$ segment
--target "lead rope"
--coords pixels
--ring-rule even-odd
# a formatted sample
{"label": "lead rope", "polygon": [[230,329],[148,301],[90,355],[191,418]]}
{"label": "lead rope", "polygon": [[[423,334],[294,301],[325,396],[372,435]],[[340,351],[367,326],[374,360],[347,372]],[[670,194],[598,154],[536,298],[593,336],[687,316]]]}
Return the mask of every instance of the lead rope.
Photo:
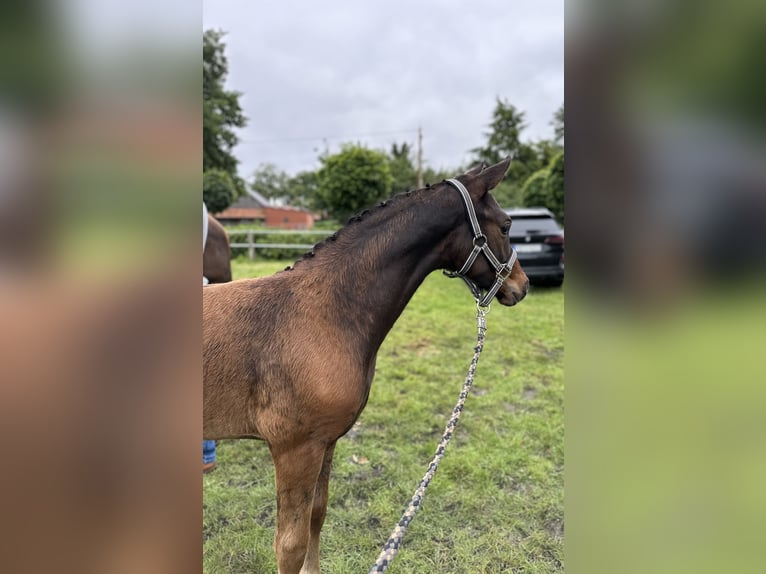
{"label": "lead rope", "polygon": [[446,450],[448,444],[457,425],[463,406],[472,384],[476,368],[484,343],[486,328],[485,316],[490,308],[477,305],[478,340],[470,366],[457,403],[447,424],[444,433],[426,473],[421,481],[397,525],[384,545],[375,563],[369,571],[369,574],[377,574],[385,572],[401,546],[403,538],[411,521],[420,507],[426,489],[430,483]]}

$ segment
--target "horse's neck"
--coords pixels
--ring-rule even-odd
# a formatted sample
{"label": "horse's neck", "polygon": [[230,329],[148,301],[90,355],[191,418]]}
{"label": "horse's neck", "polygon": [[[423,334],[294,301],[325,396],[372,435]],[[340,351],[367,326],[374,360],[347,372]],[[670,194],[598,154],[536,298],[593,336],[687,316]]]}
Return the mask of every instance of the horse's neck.
{"label": "horse's neck", "polygon": [[450,204],[451,210],[445,205],[437,205],[435,196],[428,202],[405,202],[397,208],[387,207],[372,215],[369,220],[360,222],[338,239],[335,249],[327,250],[323,262],[315,261],[324,271],[337,306],[345,315],[339,318],[370,352],[375,352],[422,282],[429,273],[444,266],[444,242],[461,214],[459,199],[447,196],[446,203],[442,196],[442,203]]}

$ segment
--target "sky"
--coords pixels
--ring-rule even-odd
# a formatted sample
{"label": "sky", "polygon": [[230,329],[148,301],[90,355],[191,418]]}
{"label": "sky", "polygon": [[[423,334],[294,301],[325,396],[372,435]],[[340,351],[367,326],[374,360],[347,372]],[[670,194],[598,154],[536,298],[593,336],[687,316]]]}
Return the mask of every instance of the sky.
{"label": "sky", "polygon": [[251,0],[203,0],[203,28],[224,30],[229,73],[225,87],[242,93],[240,102],[249,124],[236,132],[241,140],[233,152],[240,162],[239,173],[248,181],[260,164],[271,163],[289,174],[319,168],[318,155],[324,151],[337,152],[343,142],[360,143],[374,149],[390,150],[392,143],[408,142],[415,149],[418,127],[422,128],[424,165],[454,170],[469,163],[471,149],[483,145],[497,97],[503,98],[525,113],[528,127],[520,136],[527,141],[553,137],[552,115],[564,102],[564,0],[517,2],[510,0],[343,0],[266,2]]}

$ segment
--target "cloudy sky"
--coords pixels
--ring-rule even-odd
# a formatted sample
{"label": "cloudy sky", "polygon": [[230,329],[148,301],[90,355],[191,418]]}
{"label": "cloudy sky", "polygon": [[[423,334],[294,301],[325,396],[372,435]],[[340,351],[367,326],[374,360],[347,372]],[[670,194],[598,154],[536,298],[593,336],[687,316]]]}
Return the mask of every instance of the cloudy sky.
{"label": "cloudy sky", "polygon": [[468,162],[470,149],[481,144],[497,97],[504,98],[526,113],[528,127],[521,139],[552,138],[551,118],[564,99],[564,0],[515,1],[511,0],[341,0],[307,1],[203,0],[203,28],[225,30],[229,71],[227,88],[242,92],[241,103],[250,123],[238,132],[241,140],[234,152],[240,160],[240,174],[248,180],[259,164],[269,162],[289,173],[318,167],[317,155],[326,148],[336,152],[342,142],[360,142],[372,148],[389,149],[393,142],[416,144],[418,127],[422,126],[424,162],[433,167],[455,168]]}

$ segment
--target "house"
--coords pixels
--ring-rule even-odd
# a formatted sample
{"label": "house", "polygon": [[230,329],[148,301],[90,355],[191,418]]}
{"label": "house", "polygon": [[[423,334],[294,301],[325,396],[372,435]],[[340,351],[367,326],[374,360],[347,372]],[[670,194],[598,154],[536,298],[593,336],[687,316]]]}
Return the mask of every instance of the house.
{"label": "house", "polygon": [[245,195],[240,197],[226,209],[214,216],[224,224],[252,223],[257,222],[262,223],[269,227],[288,229],[312,229],[314,222],[314,215],[306,210],[292,207],[275,205],[256,191],[247,189]]}
{"label": "house", "polygon": [[309,212],[302,209],[285,206],[269,206],[264,207],[265,217],[265,225],[268,227],[274,227],[286,229],[312,229],[314,222],[314,215]]}

